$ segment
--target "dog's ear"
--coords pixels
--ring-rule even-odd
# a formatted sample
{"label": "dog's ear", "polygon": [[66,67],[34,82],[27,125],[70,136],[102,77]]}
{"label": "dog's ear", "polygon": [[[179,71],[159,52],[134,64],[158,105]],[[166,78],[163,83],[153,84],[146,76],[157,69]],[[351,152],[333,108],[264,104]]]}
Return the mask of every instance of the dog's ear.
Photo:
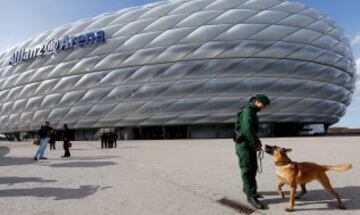
{"label": "dog's ear", "polygon": [[288,149],[283,150],[287,153],[292,152],[292,149],[288,148],[290,149]]}
{"label": "dog's ear", "polygon": [[284,153],[288,153],[292,151],[292,149],[285,148],[281,148],[281,152]]}

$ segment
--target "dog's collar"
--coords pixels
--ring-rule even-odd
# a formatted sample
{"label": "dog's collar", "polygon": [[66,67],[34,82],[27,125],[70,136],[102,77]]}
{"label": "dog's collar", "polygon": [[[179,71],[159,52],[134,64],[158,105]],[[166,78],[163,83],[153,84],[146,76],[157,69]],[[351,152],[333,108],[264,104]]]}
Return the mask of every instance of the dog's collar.
{"label": "dog's collar", "polygon": [[289,159],[288,161],[284,162],[276,162],[275,165],[278,166],[285,166],[292,163],[293,162]]}

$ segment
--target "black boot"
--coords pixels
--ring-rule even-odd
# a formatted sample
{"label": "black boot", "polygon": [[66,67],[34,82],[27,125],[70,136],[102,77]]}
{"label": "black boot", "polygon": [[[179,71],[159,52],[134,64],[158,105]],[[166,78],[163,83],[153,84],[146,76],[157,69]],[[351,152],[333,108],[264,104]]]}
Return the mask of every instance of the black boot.
{"label": "black boot", "polygon": [[259,201],[256,197],[248,197],[247,199],[248,201],[254,208],[259,209],[266,209],[265,205]]}

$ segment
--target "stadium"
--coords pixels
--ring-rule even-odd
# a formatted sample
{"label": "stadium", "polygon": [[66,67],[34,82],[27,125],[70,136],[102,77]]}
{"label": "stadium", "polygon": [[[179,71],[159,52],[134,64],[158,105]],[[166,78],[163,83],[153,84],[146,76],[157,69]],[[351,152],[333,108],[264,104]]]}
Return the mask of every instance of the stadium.
{"label": "stadium", "polygon": [[280,0],[169,0],[121,10],[74,22],[41,34],[0,53],[0,133],[20,138],[39,129],[41,122],[49,120],[54,128],[61,128],[65,122],[76,131],[77,139],[96,139],[103,128],[116,130],[122,139],[218,138],[231,137],[236,114],[255,93],[267,94],[273,100],[268,109],[259,113],[263,136],[299,135],[303,129],[313,125],[321,126],[325,132],[330,125],[338,122],[351,102],[355,84],[355,63],[349,42],[340,28],[328,17],[300,3]]}

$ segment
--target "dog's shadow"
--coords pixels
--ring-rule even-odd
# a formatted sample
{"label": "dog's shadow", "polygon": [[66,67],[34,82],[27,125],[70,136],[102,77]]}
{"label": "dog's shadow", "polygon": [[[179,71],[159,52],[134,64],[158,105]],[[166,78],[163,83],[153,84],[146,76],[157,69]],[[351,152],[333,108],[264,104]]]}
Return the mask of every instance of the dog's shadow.
{"label": "dog's shadow", "polygon": [[[301,206],[314,204],[327,204],[330,210],[331,209],[337,208],[337,202],[334,196],[327,191],[323,189],[319,189],[315,190],[307,190],[307,192],[302,198],[295,201],[296,211],[315,210],[326,210],[326,208],[301,208]],[[347,187],[335,188],[342,200],[348,210],[360,210],[360,204],[356,204],[360,201],[360,186],[349,186]],[[283,191],[285,195],[284,199],[280,198],[278,192],[274,191],[266,191],[260,193],[265,196],[264,203],[269,205],[283,203],[287,203],[289,200],[290,191]],[[299,193],[299,187],[297,193]]]}

